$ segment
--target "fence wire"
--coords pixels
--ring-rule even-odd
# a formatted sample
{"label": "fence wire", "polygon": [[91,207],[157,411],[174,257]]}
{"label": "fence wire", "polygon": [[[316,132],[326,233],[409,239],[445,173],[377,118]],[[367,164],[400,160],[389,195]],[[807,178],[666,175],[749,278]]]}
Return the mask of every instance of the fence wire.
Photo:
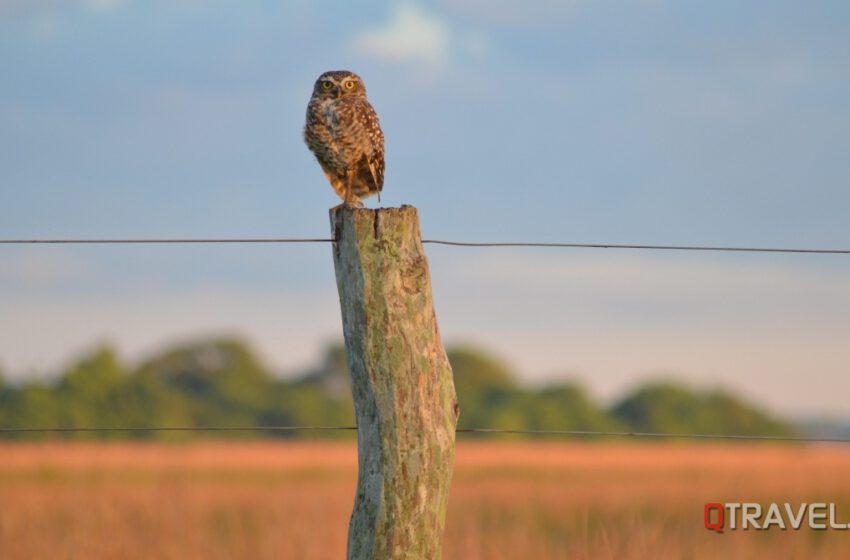
{"label": "fence wire", "polygon": [[[498,241],[494,242],[476,242],[430,239],[423,239],[421,243],[438,245],[464,247],[524,247],[646,250],[764,253],[819,254],[850,254],[850,249],[806,248],[730,246],[672,245],[592,243]],[[330,243],[336,240],[329,238],[136,238],[92,239],[76,238],[74,239],[0,239],[0,244],[9,245],[40,244],[74,244],[78,245],[127,244],[275,244],[298,243]]]}
{"label": "fence wire", "polygon": [[[834,437],[781,436],[738,434],[669,433],[655,432],[565,430],[503,429],[499,428],[457,428],[456,434],[495,434],[549,436],[560,436],[580,438],[598,437],[708,440],[776,441],[781,442],[812,443],[850,443],[850,439]],[[250,427],[228,426],[159,426],[157,427],[40,427],[34,428],[0,427],[0,434],[53,433],[103,433],[118,432],[137,433],[160,432],[285,432],[308,431],[357,431],[357,426],[254,426]]]}

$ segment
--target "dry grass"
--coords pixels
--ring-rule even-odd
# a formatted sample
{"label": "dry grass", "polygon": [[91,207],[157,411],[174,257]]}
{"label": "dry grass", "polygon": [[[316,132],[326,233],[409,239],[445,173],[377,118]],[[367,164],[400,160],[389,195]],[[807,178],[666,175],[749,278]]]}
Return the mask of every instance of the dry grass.
{"label": "dry grass", "polygon": [[[850,532],[790,531],[712,533],[702,528],[702,507],[706,501],[838,502],[840,522],[850,517],[850,448],[784,446],[463,442],[459,447],[444,548],[446,559],[555,558],[845,558],[850,547]],[[351,443],[205,443],[193,444],[0,444],[0,559],[148,559],[335,559],[344,557],[347,524],[356,480],[356,449]]]}

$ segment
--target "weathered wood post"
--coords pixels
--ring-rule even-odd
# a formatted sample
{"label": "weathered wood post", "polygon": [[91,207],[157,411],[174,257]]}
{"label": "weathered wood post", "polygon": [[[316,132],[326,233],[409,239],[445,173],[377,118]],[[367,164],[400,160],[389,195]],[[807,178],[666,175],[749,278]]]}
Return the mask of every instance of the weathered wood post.
{"label": "weathered wood post", "polygon": [[348,559],[438,559],[441,555],[441,545],[455,450],[455,432],[458,410],[452,372],[440,338],[432,300],[429,270],[421,242],[418,215],[415,207],[375,209],[331,209],[335,271],[342,312],[344,334],[358,428],[358,485],[348,533]]}

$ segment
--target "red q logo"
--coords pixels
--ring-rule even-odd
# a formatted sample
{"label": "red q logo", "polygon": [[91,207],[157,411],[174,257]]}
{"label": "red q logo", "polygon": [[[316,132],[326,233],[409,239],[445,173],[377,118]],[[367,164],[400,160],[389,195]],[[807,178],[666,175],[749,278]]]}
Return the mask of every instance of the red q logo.
{"label": "red q logo", "polygon": [[[704,524],[705,528],[719,533],[723,533],[724,525],[724,504],[718,503],[706,503],[704,507]],[[712,522],[712,512],[716,512],[716,519]]]}

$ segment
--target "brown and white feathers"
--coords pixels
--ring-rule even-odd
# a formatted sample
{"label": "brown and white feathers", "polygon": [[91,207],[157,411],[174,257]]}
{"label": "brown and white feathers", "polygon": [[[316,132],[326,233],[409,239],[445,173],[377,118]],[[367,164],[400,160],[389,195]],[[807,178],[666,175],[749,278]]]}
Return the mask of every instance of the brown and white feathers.
{"label": "brown and white feathers", "polygon": [[367,99],[365,87],[361,78],[351,71],[329,71],[321,75],[315,83],[312,95],[307,107],[304,140],[317,159],[336,193],[342,198],[346,206],[362,206],[361,198],[380,193],[383,187],[384,175],[384,139],[377,114]]}

